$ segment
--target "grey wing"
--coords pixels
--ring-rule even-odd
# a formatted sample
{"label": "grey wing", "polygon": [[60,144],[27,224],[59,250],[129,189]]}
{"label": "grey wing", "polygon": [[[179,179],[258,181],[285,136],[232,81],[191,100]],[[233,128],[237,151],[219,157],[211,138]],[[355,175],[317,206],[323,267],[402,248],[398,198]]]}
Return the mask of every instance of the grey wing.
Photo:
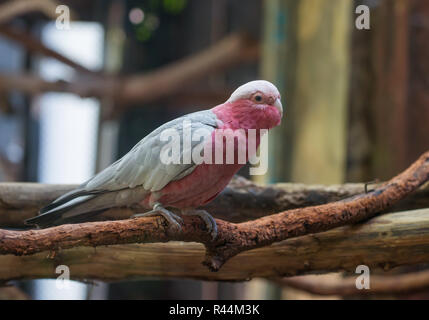
{"label": "grey wing", "polygon": [[[158,128],[144,138],[128,153],[122,158],[101,172],[86,183],[84,189],[89,192],[98,191],[111,191],[140,186],[149,191],[158,191],[172,181],[177,180],[191,173],[198,166],[192,160],[191,154],[195,147],[216,129],[218,125],[218,121],[216,115],[209,110],[189,114],[171,121]],[[171,144],[171,140],[161,141],[160,137],[162,132],[167,129],[173,129],[177,133],[180,140],[180,151],[181,159],[186,158],[191,159],[190,163],[167,163],[160,158],[161,151],[167,144]],[[183,138],[184,128],[183,121],[191,127],[191,132],[195,132],[196,129],[203,129],[206,134],[197,141],[191,141],[188,148],[184,148]]]}
{"label": "grey wing", "polygon": [[[35,224],[41,227],[76,222],[103,211],[107,208],[134,203],[141,200],[147,192],[160,190],[171,181],[177,180],[191,173],[198,166],[193,162],[187,163],[165,163],[160,160],[160,154],[163,147],[168,144],[168,140],[161,141],[160,136],[163,130],[171,128],[176,129],[183,147],[183,121],[188,120],[192,131],[196,129],[205,129],[206,135],[201,137],[202,141],[214,131],[218,124],[217,118],[210,110],[190,114],[166,123],[141,140],[133,149],[122,158],[74,190],[60,197],[50,204],[40,210],[40,215],[26,220],[26,224]],[[200,141],[191,141],[190,147],[180,149],[181,155],[189,156]],[[144,188],[135,188],[140,186]]]}

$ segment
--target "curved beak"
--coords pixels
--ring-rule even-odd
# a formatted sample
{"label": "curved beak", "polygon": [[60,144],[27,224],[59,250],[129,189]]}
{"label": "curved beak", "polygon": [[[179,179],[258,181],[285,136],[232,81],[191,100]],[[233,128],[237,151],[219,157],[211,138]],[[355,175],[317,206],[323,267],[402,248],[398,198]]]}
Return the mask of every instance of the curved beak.
{"label": "curved beak", "polygon": [[283,110],[280,98],[277,98],[274,103],[273,106],[277,108],[279,111],[282,117],[283,115]]}

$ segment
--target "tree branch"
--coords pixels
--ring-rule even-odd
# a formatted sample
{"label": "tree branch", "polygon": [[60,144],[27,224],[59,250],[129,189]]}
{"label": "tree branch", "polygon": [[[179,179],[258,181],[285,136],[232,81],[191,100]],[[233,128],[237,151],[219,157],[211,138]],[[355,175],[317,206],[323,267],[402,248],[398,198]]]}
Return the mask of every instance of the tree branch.
{"label": "tree branch", "polygon": [[[101,246],[95,248],[83,246],[42,252],[31,255],[16,256],[9,254],[0,256],[0,282],[12,280],[43,278],[56,278],[55,268],[59,265],[69,266],[71,279],[82,280],[88,279],[110,281],[118,281],[131,280],[144,277],[168,277],[225,281],[244,281],[255,277],[274,278],[304,274],[343,271],[355,272],[356,266],[363,264],[368,266],[371,271],[381,268],[385,270],[398,266],[425,263],[429,262],[429,208],[420,210],[385,214],[354,226],[346,226],[323,232],[290,239],[268,246],[244,252],[232,258],[217,272],[211,272],[201,264],[205,254],[203,244],[192,242],[180,242],[133,244]],[[132,226],[138,229],[140,225]],[[39,237],[34,233],[35,239]]]}
{"label": "tree branch", "polygon": [[336,202],[318,206],[290,210],[256,220],[237,224],[217,220],[218,228],[218,235],[215,240],[211,240],[203,222],[198,217],[184,217],[184,224],[181,231],[170,229],[162,218],[139,218],[117,221],[93,222],[71,225],[64,225],[41,230],[18,231],[0,230],[0,254],[28,255],[48,250],[66,249],[77,246],[98,246],[116,244],[165,242],[173,240],[189,242],[202,242],[206,247],[206,257],[204,263],[211,271],[217,271],[229,259],[244,251],[262,247],[290,238],[312,233],[316,233],[367,219],[379,212],[386,209],[399,200],[410,194],[429,179],[429,153],[428,151],[406,170],[386,183],[378,187],[371,192]]}

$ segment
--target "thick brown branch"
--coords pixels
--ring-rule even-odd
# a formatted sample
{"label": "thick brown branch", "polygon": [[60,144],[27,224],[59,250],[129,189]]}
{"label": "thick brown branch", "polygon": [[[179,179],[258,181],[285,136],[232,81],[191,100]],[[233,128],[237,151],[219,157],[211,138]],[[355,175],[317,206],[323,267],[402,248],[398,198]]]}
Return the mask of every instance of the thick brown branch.
{"label": "thick brown branch", "polygon": [[420,210],[385,214],[354,226],[346,226],[323,232],[290,239],[268,246],[241,253],[231,259],[217,272],[211,272],[201,264],[205,253],[203,244],[192,242],[180,242],[133,244],[102,246],[95,248],[84,246],[20,256],[10,255],[0,255],[0,282],[19,279],[56,278],[55,267],[59,265],[68,265],[72,279],[91,279],[124,281],[145,277],[170,277],[196,279],[234,281],[243,281],[256,277],[273,278],[312,273],[322,273],[340,271],[355,272],[357,266],[363,264],[368,266],[372,272],[381,268],[385,270],[403,265],[413,265],[429,262],[429,208]]}
{"label": "thick brown branch", "polygon": [[344,225],[364,220],[389,207],[415,190],[429,179],[429,152],[427,152],[405,171],[388,182],[368,193],[336,202],[318,206],[291,210],[253,221],[236,224],[218,220],[218,236],[213,242],[206,231],[204,223],[196,217],[185,217],[183,226],[181,231],[169,229],[162,218],[141,218],[118,221],[84,223],[73,225],[64,225],[42,230],[16,231],[0,230],[0,254],[26,255],[49,250],[56,250],[69,248],[77,246],[95,246],[115,244],[154,242],[166,242],[172,240],[204,243],[207,249],[206,258],[204,262],[211,270],[218,270],[227,260],[241,252],[269,245],[275,242],[311,233],[316,233]]}
{"label": "thick brown branch", "polygon": [[408,293],[421,291],[429,288],[429,270],[422,271],[404,274],[388,275],[384,276],[380,275],[374,275],[370,276],[370,289],[356,289],[356,277],[336,278],[323,279],[319,276],[300,276],[289,278],[285,278],[275,281],[281,285],[305,291],[313,294],[322,295],[359,296],[357,295],[391,295]]}

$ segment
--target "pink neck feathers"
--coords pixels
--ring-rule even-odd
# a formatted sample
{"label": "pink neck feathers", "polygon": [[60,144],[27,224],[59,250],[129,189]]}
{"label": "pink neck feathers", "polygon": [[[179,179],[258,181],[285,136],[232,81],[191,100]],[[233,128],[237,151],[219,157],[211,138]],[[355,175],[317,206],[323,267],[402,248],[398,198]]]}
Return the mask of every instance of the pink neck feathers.
{"label": "pink neck feathers", "polygon": [[275,107],[268,105],[255,105],[247,100],[240,100],[235,102],[222,104],[215,107],[212,110],[223,123],[223,128],[238,129],[270,129],[280,124],[281,118],[280,112]]}

